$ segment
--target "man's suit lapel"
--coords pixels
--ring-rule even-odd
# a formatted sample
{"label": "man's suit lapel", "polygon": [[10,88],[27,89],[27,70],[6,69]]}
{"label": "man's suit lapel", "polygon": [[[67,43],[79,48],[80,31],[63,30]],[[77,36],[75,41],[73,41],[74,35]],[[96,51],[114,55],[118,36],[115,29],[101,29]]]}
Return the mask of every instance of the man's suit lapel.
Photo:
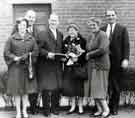
{"label": "man's suit lapel", "polygon": [[[119,32],[119,25],[116,23],[115,27],[112,34],[112,38],[111,43],[115,38],[116,36]],[[106,32],[107,28],[108,25],[106,25],[101,29]]]}
{"label": "man's suit lapel", "polygon": [[61,36],[59,31],[57,30],[56,29],[57,33],[57,40],[58,44],[59,44],[61,37],[59,36]]}
{"label": "man's suit lapel", "polygon": [[55,42],[55,38],[51,30],[49,29],[48,28],[48,32],[50,39],[48,40]]}
{"label": "man's suit lapel", "polygon": [[57,36],[55,37],[57,38],[56,40],[51,30],[49,28],[49,33],[51,40],[55,41],[53,42],[58,42],[60,38],[60,34],[58,30],[56,29]]}
{"label": "man's suit lapel", "polygon": [[119,28],[118,24],[116,24],[112,34],[114,40],[115,36],[119,33]]}

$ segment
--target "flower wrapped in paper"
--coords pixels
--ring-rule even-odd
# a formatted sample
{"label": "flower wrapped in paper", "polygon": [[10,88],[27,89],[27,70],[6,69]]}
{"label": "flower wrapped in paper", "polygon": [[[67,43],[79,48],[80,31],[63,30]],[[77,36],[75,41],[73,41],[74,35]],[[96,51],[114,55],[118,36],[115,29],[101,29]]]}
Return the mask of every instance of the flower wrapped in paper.
{"label": "flower wrapped in paper", "polygon": [[67,53],[67,55],[69,58],[66,64],[68,66],[72,65],[79,60],[78,59],[78,58],[81,54],[82,56],[82,52],[83,53],[86,51],[82,49],[80,45],[80,44],[71,43],[73,44],[69,45],[68,49],[69,49]]}

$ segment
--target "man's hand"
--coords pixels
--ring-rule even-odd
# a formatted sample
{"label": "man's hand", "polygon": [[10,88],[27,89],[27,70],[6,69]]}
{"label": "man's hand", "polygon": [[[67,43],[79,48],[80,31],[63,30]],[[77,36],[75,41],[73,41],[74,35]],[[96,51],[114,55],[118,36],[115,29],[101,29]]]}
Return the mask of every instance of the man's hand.
{"label": "man's hand", "polygon": [[122,62],[121,67],[122,65],[122,68],[126,69],[127,68],[129,63],[127,59],[124,59]]}
{"label": "man's hand", "polygon": [[48,55],[49,60],[50,59],[54,59],[55,57],[55,53],[49,52]]}
{"label": "man's hand", "polygon": [[17,61],[15,62],[20,61],[21,57],[16,56],[14,59],[14,61]]}

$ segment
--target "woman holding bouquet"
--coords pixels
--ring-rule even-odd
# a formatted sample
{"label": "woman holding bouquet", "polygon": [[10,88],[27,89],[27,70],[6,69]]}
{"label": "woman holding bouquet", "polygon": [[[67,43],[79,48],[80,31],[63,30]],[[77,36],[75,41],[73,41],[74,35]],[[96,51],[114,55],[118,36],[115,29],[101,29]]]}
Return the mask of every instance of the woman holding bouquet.
{"label": "woman holding bouquet", "polygon": [[79,67],[83,67],[85,63],[85,54],[86,40],[80,35],[78,26],[74,23],[71,23],[67,28],[68,36],[65,38],[63,46],[64,46],[63,50],[65,54],[66,54],[68,58],[66,62],[65,61],[64,72],[63,88],[63,92],[64,96],[69,96],[71,99],[71,107],[67,114],[70,114],[74,112],[76,108],[77,103],[78,104],[79,110],[79,114],[82,114],[83,112],[83,107],[82,103],[83,91],[84,79],[86,79],[86,78],[79,76],[75,74],[75,70],[79,68]]}
{"label": "woman holding bouquet", "polygon": [[[32,73],[33,74],[29,65],[32,65],[36,60],[37,55],[38,57],[38,48],[34,38],[27,32],[28,22],[26,19],[22,18],[20,18],[16,23],[16,30],[9,38],[6,43],[4,50],[4,58],[6,63],[8,67],[8,75],[7,90],[7,94],[15,97],[16,111],[17,111],[16,118],[21,118],[21,114],[22,114],[24,118],[28,118],[27,107],[27,94],[30,92],[32,92],[37,89],[35,88],[30,88],[30,84],[32,80],[29,79],[33,79],[30,77]],[[22,100],[22,113],[21,112],[21,98]],[[32,61],[29,61],[30,60]]]}
{"label": "woman holding bouquet", "polygon": [[108,77],[110,65],[109,56],[109,39],[107,39],[106,33],[102,31],[99,29],[100,25],[100,20],[97,18],[90,18],[88,22],[88,25],[90,29],[91,34],[90,35],[87,44],[87,51],[86,58],[88,61],[88,71],[90,67],[92,69],[92,73],[90,74],[88,74],[88,79],[92,80],[91,81],[90,89],[90,93],[91,97],[93,97],[95,101],[95,103],[97,107],[97,112],[91,115],[98,116],[100,116],[104,118],[106,118],[110,115],[109,114],[110,111],[106,100],[108,87]]}

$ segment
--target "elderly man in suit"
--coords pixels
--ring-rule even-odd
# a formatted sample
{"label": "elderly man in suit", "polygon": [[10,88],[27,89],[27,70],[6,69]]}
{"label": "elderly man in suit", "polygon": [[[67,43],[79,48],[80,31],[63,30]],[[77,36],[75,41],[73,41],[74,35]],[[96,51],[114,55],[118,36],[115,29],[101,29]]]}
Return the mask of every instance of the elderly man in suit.
{"label": "elderly man in suit", "polygon": [[120,97],[120,83],[121,83],[124,70],[128,67],[129,59],[129,39],[128,32],[126,27],[121,25],[118,23],[117,22],[117,14],[115,10],[113,9],[109,9],[105,12],[105,16],[107,21],[107,25],[101,28],[102,30],[106,32],[107,35],[109,40],[110,40],[110,58],[111,66],[109,76],[109,101],[110,113],[113,115],[117,115],[118,113],[118,109]]}
{"label": "elderly man in suit", "polygon": [[25,18],[27,19],[29,23],[29,27],[27,29],[29,33],[31,33],[32,36],[36,37],[36,41],[37,40],[39,31],[35,23],[36,21],[36,12],[33,10],[28,10],[25,14]]}
{"label": "elderly man in suit", "polygon": [[53,12],[50,16],[49,21],[48,19],[49,24],[48,29],[47,27],[46,31],[42,31],[39,36],[38,44],[39,46],[39,55],[37,67],[37,72],[38,82],[40,89],[42,93],[43,105],[44,115],[47,116],[51,113],[52,113],[56,115],[58,114],[58,110],[59,96],[59,90],[61,89],[62,75],[62,64],[60,60],[55,57],[56,53],[62,53],[63,34],[57,29],[59,23],[59,19],[57,15],[54,13]]}
{"label": "elderly man in suit", "polygon": [[[25,17],[28,21],[29,25],[27,29],[28,32],[34,37],[37,42],[38,38],[38,34],[39,32],[36,26],[35,27],[36,17],[36,12],[33,10],[28,10],[27,12],[26,10]],[[32,86],[29,86],[35,88],[35,90],[31,92],[28,96],[30,105],[30,111],[32,114],[36,114],[38,111],[37,107],[38,108],[37,104],[38,94],[37,88],[38,90],[37,85],[37,79],[36,74],[33,80],[31,80]]]}

